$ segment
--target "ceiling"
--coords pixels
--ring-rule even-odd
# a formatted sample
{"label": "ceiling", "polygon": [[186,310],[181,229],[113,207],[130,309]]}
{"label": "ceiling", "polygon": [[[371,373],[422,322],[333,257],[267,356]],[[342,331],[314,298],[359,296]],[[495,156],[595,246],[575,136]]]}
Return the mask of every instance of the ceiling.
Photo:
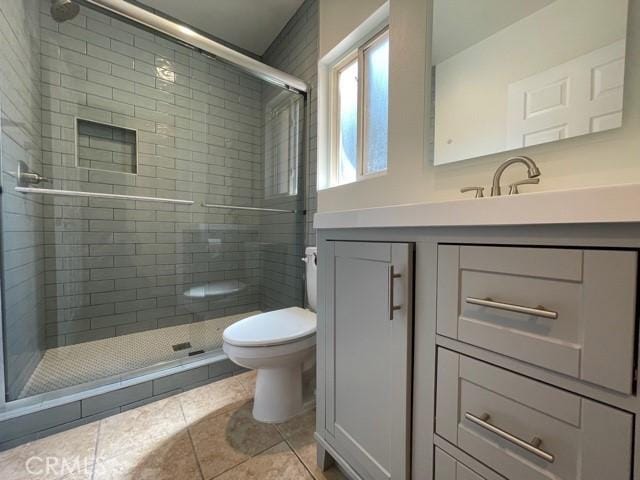
{"label": "ceiling", "polygon": [[437,64],[488,37],[517,21],[547,6],[557,0],[434,0],[433,64]]}
{"label": "ceiling", "polygon": [[302,4],[304,0],[151,0],[141,0],[141,3],[166,14],[226,42],[258,55],[262,55],[297,10]]}

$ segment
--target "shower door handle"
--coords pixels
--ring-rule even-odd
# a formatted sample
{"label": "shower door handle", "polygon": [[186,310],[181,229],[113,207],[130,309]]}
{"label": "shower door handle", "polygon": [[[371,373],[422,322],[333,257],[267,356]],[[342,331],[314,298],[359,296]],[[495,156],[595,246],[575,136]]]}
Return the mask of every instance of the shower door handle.
{"label": "shower door handle", "polygon": [[388,293],[389,315],[389,320],[394,320],[394,311],[400,310],[403,307],[400,305],[394,305],[394,281],[396,278],[400,278],[403,276],[399,273],[395,273],[393,265],[388,265]]}

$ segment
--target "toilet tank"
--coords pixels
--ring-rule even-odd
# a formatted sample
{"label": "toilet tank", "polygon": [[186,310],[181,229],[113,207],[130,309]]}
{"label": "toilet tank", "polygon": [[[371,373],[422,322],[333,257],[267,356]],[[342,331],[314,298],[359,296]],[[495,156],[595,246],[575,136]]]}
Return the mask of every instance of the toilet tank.
{"label": "toilet tank", "polygon": [[306,264],[306,287],[307,297],[310,309],[315,312],[317,305],[317,247],[307,247],[305,251],[305,256],[304,260]]}

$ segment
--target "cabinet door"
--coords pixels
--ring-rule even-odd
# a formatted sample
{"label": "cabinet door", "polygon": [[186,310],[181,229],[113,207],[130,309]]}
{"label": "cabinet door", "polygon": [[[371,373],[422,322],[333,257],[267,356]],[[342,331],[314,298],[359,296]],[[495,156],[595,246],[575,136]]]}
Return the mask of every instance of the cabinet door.
{"label": "cabinet door", "polygon": [[399,243],[330,242],[326,281],[326,417],[325,427],[334,447],[364,479],[406,479],[409,473],[409,445],[410,371],[413,292],[413,244]]}

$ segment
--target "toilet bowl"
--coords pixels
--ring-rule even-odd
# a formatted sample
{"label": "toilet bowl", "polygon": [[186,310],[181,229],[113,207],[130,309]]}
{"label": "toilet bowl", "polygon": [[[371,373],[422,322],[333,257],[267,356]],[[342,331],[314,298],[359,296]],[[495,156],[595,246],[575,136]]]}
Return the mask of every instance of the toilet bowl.
{"label": "toilet bowl", "polygon": [[253,415],[256,420],[268,423],[278,423],[283,422],[301,412],[303,407],[302,379],[303,367],[315,363],[316,325],[316,316],[314,312],[316,305],[316,284],[317,276],[316,247],[308,247],[305,252],[307,297],[312,310],[293,307],[263,313],[246,318],[227,327],[223,333],[223,350],[233,362],[243,367],[257,370],[256,389],[254,400]]}

